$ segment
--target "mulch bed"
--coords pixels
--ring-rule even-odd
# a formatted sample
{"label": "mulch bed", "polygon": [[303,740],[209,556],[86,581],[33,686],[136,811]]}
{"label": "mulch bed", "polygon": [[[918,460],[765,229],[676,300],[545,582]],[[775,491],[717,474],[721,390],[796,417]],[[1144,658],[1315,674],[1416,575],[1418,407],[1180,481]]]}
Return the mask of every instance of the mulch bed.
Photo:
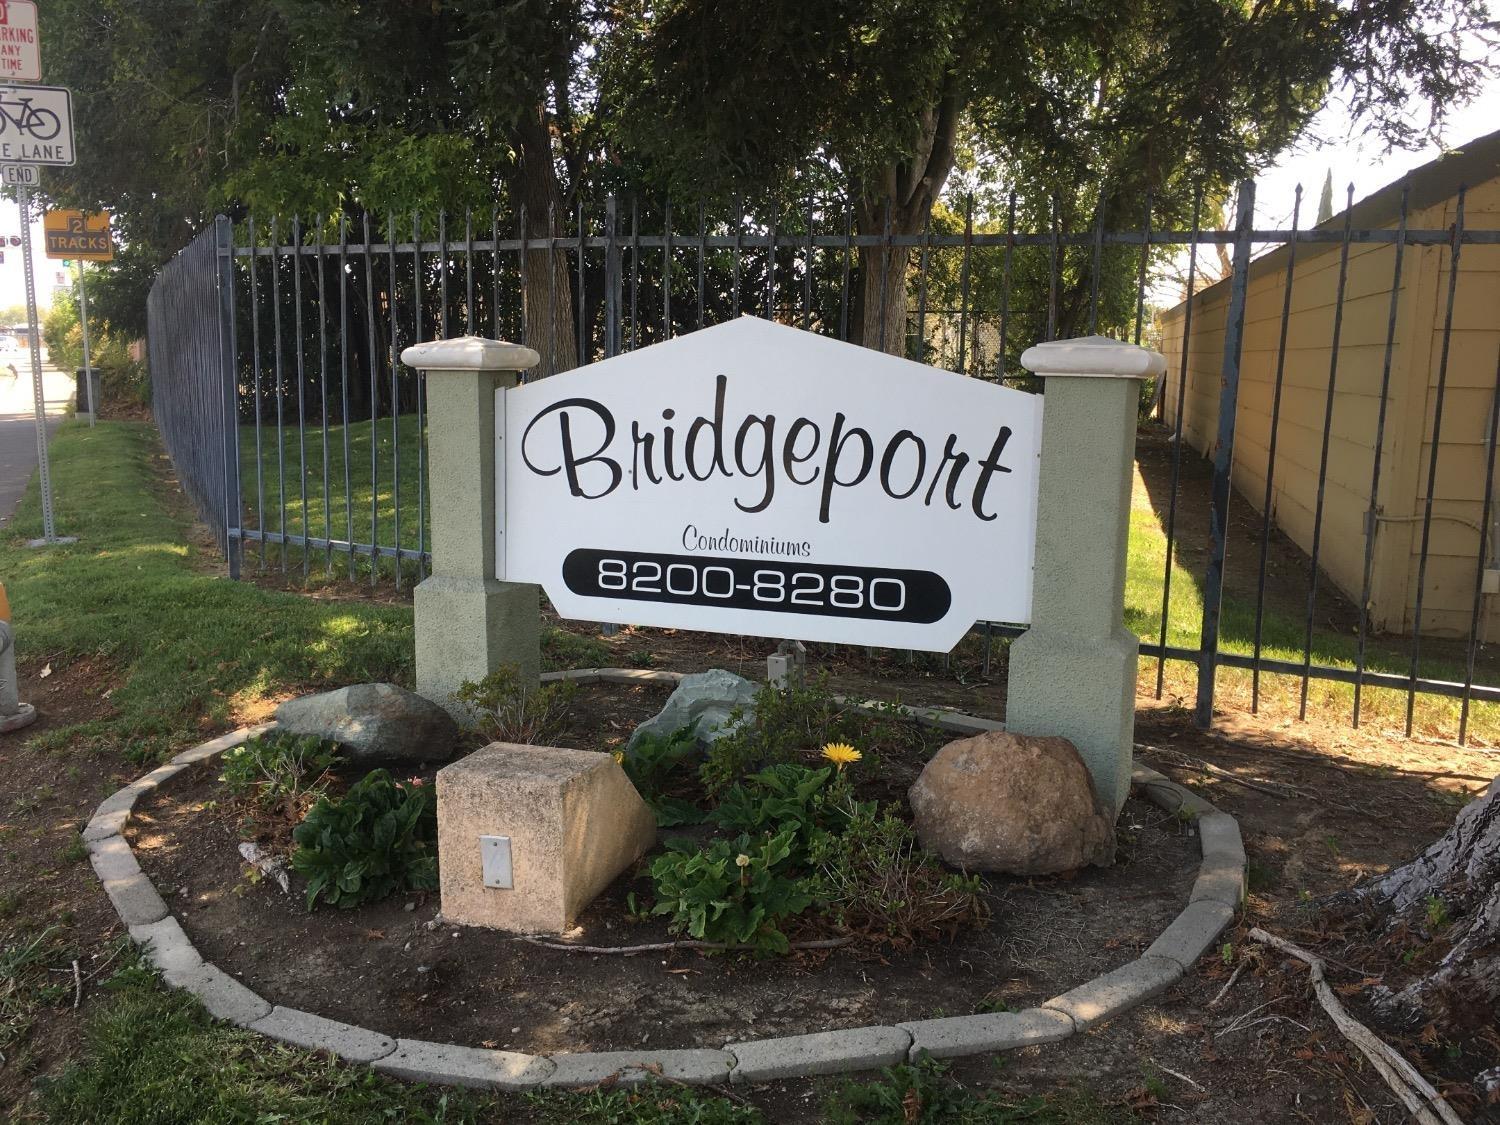
{"label": "mulch bed", "polygon": [[[1198,863],[1197,839],[1173,817],[1142,801],[1129,801],[1120,819],[1120,860],[1109,869],[1090,869],[1071,878],[985,880],[994,918],[987,927],[900,951],[855,945],[767,960],[677,950],[627,956],[564,953],[481,929],[439,925],[437,895],[407,895],[346,911],[322,906],[308,914],[295,879],[291,897],[266,880],[251,882],[240,854],[240,811],[224,801],[216,770],[206,770],[138,809],[130,835],[141,861],[202,953],[271,1000],[400,1036],[538,1052],[714,1045],[739,1037],[763,1037],[1033,1005],[1136,957],[1184,906]],[[599,686],[581,689],[568,744],[607,750],[659,707],[667,689]],[[581,916],[574,941],[621,946],[671,940],[661,920],[634,920],[626,896],[650,901],[650,883],[636,871],[623,876]],[[886,759],[887,769],[914,777],[916,765]]]}

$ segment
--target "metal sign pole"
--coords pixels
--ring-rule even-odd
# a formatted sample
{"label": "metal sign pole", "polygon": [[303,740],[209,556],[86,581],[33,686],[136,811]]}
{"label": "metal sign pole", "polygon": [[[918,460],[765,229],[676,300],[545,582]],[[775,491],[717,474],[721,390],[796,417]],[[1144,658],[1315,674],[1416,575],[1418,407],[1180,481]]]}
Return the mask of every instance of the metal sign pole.
{"label": "metal sign pole", "polygon": [[92,377],[87,302],[85,278],[86,270],[86,262],[79,259],[79,305],[82,339],[84,375],[83,383],[85,388],[84,401],[87,406],[90,428],[94,426],[97,414],[97,405],[94,400],[95,390]]}
{"label": "metal sign pole", "polygon": [[40,352],[40,330],[37,310],[30,226],[30,188],[24,185],[17,188],[21,227],[24,274],[28,320],[28,328],[33,384],[36,433],[38,452],[39,480],[43,506],[44,543],[50,545],[58,541],[55,529],[48,454],[44,396]]}

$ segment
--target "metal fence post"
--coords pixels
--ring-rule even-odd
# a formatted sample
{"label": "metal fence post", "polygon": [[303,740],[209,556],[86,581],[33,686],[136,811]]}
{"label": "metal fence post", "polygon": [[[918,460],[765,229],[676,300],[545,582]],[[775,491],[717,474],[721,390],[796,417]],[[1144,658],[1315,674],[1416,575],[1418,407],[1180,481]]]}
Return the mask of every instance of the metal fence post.
{"label": "metal fence post", "polygon": [[234,284],[234,235],[232,221],[220,214],[215,220],[215,241],[217,253],[217,290],[219,317],[219,346],[224,409],[223,457],[224,523],[223,544],[231,580],[239,580],[241,570],[241,541],[239,537],[242,515],[238,415],[238,387]]}
{"label": "metal fence post", "polygon": [[1212,722],[1228,516],[1231,491],[1231,473],[1254,217],[1255,183],[1248,179],[1239,185],[1230,296],[1226,319],[1210,517],[1211,545],[1204,585],[1195,724],[1206,730]]}

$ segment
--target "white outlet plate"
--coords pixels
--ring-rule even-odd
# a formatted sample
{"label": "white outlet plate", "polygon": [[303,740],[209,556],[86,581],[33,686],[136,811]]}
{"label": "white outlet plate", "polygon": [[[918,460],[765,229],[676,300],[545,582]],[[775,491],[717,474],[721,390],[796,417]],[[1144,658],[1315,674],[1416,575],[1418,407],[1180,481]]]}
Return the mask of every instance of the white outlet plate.
{"label": "white outlet plate", "polygon": [[513,872],[511,838],[507,836],[484,835],[479,837],[482,864],[483,884],[486,888],[503,889],[513,889]]}
{"label": "white outlet plate", "polygon": [[1482,585],[1482,593],[1487,594],[1495,594],[1500,593],[1500,569],[1487,569],[1483,572]]}

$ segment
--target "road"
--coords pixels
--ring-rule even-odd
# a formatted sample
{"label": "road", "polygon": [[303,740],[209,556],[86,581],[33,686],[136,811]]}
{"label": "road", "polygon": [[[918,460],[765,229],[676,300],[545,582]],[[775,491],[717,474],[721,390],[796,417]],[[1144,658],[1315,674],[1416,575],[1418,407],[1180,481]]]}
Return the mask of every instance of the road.
{"label": "road", "polygon": [[[7,368],[0,365],[0,528],[4,527],[13,516],[37,463],[32,380],[25,371],[13,381]],[[64,414],[67,403],[74,394],[75,382],[71,375],[43,365],[43,389],[49,434],[54,430]],[[26,367],[25,359],[17,366]]]}

